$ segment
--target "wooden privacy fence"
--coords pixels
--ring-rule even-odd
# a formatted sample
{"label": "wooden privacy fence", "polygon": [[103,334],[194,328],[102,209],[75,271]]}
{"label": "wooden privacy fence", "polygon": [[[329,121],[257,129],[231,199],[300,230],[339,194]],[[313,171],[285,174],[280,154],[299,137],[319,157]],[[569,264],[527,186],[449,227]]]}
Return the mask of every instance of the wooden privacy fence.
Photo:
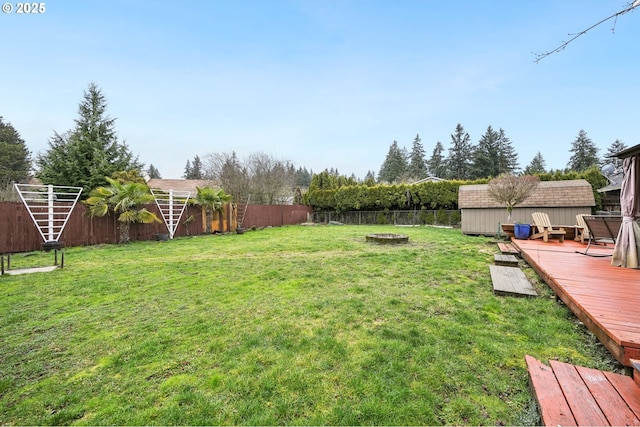
{"label": "wooden privacy fence", "polygon": [[300,205],[248,205],[242,226],[244,228],[291,225],[303,223],[307,221],[309,216],[313,211],[310,206]]}
{"label": "wooden privacy fence", "polygon": [[[21,202],[0,202],[0,253],[11,253],[32,251],[41,249],[43,241],[27,210]],[[72,212],[60,239],[67,246],[79,246],[114,243],[119,243],[119,224],[113,215],[92,218],[87,215],[87,208],[79,203]],[[308,206],[290,205],[249,205],[247,208],[243,228],[290,225],[307,221],[307,214],[313,211]],[[187,206],[174,237],[203,234],[204,230],[204,214],[200,206]],[[131,224],[130,241],[154,240],[157,234],[165,234],[169,232],[163,222],[148,224]],[[233,231],[234,220],[228,218],[230,214],[228,209],[222,214],[224,219],[222,224],[215,217],[212,226],[213,231]],[[145,207],[162,219],[162,217],[155,203]],[[185,220],[193,215],[194,220],[185,225]]]}

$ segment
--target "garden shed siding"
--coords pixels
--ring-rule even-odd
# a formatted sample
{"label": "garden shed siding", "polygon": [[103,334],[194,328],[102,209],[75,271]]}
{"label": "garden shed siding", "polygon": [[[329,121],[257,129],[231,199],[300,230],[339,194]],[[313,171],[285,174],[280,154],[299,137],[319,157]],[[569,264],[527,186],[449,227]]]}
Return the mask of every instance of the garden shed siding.
{"label": "garden shed siding", "polygon": [[519,222],[529,224],[532,220],[531,213],[539,211],[546,212],[554,225],[575,225],[577,214],[591,214],[591,209],[595,204],[592,187],[586,180],[552,181],[540,182],[533,194],[526,200],[515,208],[510,219],[508,219],[506,208],[491,198],[488,193],[488,185],[465,185],[460,187],[458,204],[461,210],[462,220],[461,226],[463,234],[472,234],[493,235],[497,233],[499,224]]}

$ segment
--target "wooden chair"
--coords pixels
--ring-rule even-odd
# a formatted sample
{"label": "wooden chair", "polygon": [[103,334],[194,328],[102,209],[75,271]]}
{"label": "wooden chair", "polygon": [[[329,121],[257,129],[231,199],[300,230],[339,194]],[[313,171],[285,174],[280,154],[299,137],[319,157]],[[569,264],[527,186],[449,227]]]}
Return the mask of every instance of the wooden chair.
{"label": "wooden chair", "polygon": [[557,237],[561,243],[564,242],[564,239],[566,232],[563,228],[554,228],[551,224],[550,220],[547,214],[543,212],[533,212],[532,215],[534,224],[537,230],[537,233],[535,233],[529,238],[532,239],[542,238],[545,243],[549,241],[549,237]]}
{"label": "wooden chair", "polygon": [[612,254],[589,254],[588,252],[593,242],[594,243],[601,243],[605,245],[608,243],[615,244],[618,234],[622,224],[622,216],[594,216],[586,215],[583,217],[589,233],[589,242],[587,248],[584,252],[577,251],[575,252],[590,256],[599,257],[603,257],[612,256]]}
{"label": "wooden chair", "polygon": [[584,244],[586,239],[590,239],[590,234],[589,229],[586,224],[584,220],[585,214],[577,214],[576,217],[576,231],[574,240],[579,241]]}

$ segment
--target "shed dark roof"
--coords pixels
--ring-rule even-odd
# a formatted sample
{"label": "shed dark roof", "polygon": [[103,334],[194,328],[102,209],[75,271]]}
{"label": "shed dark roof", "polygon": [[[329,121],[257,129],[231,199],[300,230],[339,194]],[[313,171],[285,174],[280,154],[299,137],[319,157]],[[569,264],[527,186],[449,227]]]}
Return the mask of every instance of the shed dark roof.
{"label": "shed dark roof", "polygon": [[[536,189],[530,197],[516,207],[588,207],[595,206],[595,201],[591,185],[585,180],[582,179],[578,180],[552,181],[540,182]],[[480,185],[464,185],[459,187],[459,208],[499,208],[504,206],[493,199],[488,195],[488,184],[482,184]]]}
{"label": "shed dark roof", "polygon": [[149,179],[146,184],[152,189],[158,189],[166,191],[172,190],[181,191],[191,191],[191,196],[195,197],[197,190],[196,186],[200,188],[210,186],[210,187],[219,188],[212,180],[197,180],[175,179]]}

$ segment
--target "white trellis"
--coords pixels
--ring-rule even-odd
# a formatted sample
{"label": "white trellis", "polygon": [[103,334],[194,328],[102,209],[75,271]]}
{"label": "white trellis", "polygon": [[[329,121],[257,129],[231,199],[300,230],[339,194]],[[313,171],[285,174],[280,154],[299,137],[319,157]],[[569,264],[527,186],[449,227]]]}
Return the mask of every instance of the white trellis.
{"label": "white trellis", "polygon": [[52,242],[58,242],[60,237],[75,206],[82,192],[82,188],[65,186],[20,184],[14,184],[22,201],[27,209],[45,244]]}
{"label": "white trellis", "polygon": [[183,191],[151,189],[151,192],[154,197],[161,214],[168,229],[170,238],[173,239],[176,230],[178,226],[179,222],[188,202],[191,192],[189,191]]}

